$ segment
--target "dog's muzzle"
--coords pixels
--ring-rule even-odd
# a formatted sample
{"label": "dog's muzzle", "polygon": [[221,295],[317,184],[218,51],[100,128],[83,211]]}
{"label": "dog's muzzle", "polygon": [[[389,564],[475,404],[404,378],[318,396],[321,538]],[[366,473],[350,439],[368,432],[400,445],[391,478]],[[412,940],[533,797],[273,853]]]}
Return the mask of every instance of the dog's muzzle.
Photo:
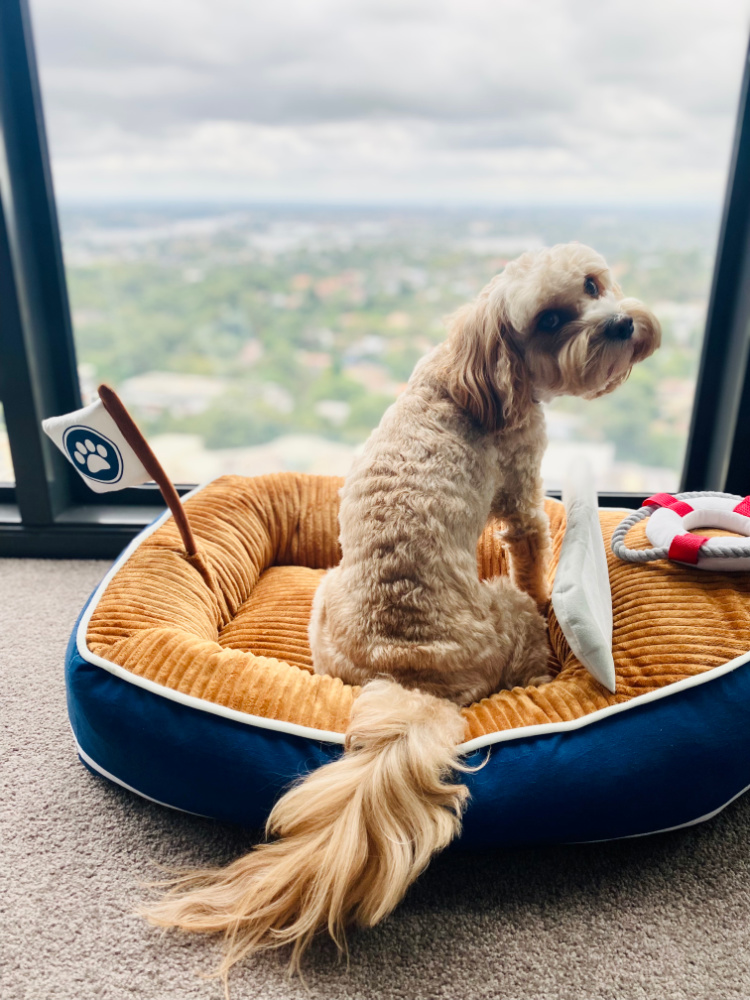
{"label": "dog's muzzle", "polygon": [[632,316],[615,316],[607,320],[602,329],[603,336],[608,340],[619,341],[629,340],[632,336],[634,331],[634,322]]}

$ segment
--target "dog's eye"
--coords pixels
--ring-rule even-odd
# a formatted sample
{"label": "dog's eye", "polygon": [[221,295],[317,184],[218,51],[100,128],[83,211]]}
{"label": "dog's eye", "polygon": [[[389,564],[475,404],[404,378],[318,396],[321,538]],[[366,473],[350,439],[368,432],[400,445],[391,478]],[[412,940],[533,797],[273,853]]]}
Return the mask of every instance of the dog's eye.
{"label": "dog's eye", "polygon": [[552,310],[548,310],[540,315],[537,322],[538,329],[547,332],[553,332],[559,329],[564,324],[564,318],[560,312]]}
{"label": "dog's eye", "polygon": [[595,298],[598,298],[600,293],[599,288],[594,278],[590,277],[585,278],[584,287],[584,291],[589,295]]}

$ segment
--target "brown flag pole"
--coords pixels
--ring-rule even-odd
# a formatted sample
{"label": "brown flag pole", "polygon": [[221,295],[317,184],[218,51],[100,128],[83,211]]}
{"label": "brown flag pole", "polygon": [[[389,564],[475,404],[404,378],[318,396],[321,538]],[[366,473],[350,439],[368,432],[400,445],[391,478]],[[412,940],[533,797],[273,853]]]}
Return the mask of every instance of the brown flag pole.
{"label": "brown flag pole", "polygon": [[99,397],[104,407],[112,418],[125,439],[160,490],[166,504],[172,514],[181,536],[187,555],[192,557],[197,554],[197,546],[184,508],[172,483],[139,429],[115,391],[105,383],[98,387]]}

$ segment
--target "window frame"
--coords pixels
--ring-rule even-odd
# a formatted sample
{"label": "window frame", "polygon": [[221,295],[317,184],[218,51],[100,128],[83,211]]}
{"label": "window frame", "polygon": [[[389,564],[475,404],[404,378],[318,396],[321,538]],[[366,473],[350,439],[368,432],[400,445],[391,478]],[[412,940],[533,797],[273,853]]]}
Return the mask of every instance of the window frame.
{"label": "window frame", "polygon": [[[157,487],[149,486],[108,494],[105,500],[90,491],[41,430],[41,419],[81,407],[76,355],[28,0],[2,0],[0,7],[0,401],[4,407],[16,484],[0,484],[0,556],[111,558],[164,509]],[[750,490],[750,189],[743,179],[750,176],[750,47],[746,56],[706,324],[680,490],[716,490],[742,494]],[[603,506],[640,507],[644,495],[601,492],[598,499]],[[178,486],[181,495],[192,487]]]}

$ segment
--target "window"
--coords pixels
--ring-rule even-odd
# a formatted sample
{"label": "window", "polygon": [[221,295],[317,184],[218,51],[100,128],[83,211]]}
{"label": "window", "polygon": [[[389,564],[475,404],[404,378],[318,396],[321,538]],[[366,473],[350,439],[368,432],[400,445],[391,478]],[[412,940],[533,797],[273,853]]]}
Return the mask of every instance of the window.
{"label": "window", "polygon": [[[115,382],[176,481],[195,481],[228,471],[251,473],[283,468],[339,473],[407,378],[415,359],[442,336],[440,317],[474,294],[506,259],[533,245],[576,238],[602,249],[629,292],[654,305],[665,326],[664,347],[615,394],[590,404],[566,399],[551,407],[547,483],[555,487],[572,455],[589,452],[604,492],[641,494],[678,487],[684,456],[692,487],[728,482],[738,449],[747,362],[747,305],[742,298],[748,199],[733,180],[744,160],[747,129],[730,149],[738,92],[744,122],[746,83],[740,86],[748,7],[738,0],[707,10],[701,3],[548,9],[546,16],[516,4],[379,5],[326,3],[248,11],[239,4],[219,19],[207,3],[149,8],[114,1],[94,14],[88,5],[31,0],[66,265],[63,273],[26,0],[14,0],[3,10],[6,66],[2,95],[7,169],[0,185],[29,385],[13,388],[25,420],[6,410],[11,438],[30,431],[32,417],[71,408],[103,379]],[[24,520],[46,534],[79,523],[113,548],[148,511],[148,491],[130,491],[105,506],[86,494],[42,441],[18,479],[16,501],[36,476],[49,501]],[[730,184],[722,221],[720,206],[729,166]]]}
{"label": "window", "polygon": [[159,22],[145,48],[139,6],[119,0],[97,13],[55,0],[33,1],[83,394],[101,378],[115,383],[175,480],[207,479],[227,469],[251,474],[275,469],[345,472],[354,453],[403,386],[417,358],[444,335],[440,318],[477,292],[508,258],[532,246],[575,238],[603,249],[627,290],[654,305],[664,325],[664,348],[618,392],[591,405],[564,398],[550,408],[547,485],[558,487],[572,456],[587,452],[602,489],[651,492],[677,488],[685,451],[741,72],[747,3],[682,4],[676,21],[672,4],[616,6],[607,12],[545,4],[546,26],[537,5],[447,3],[442,6],[320,3],[290,24],[289,4],[254,11],[237,4],[218,19],[207,1],[149,11]]}

